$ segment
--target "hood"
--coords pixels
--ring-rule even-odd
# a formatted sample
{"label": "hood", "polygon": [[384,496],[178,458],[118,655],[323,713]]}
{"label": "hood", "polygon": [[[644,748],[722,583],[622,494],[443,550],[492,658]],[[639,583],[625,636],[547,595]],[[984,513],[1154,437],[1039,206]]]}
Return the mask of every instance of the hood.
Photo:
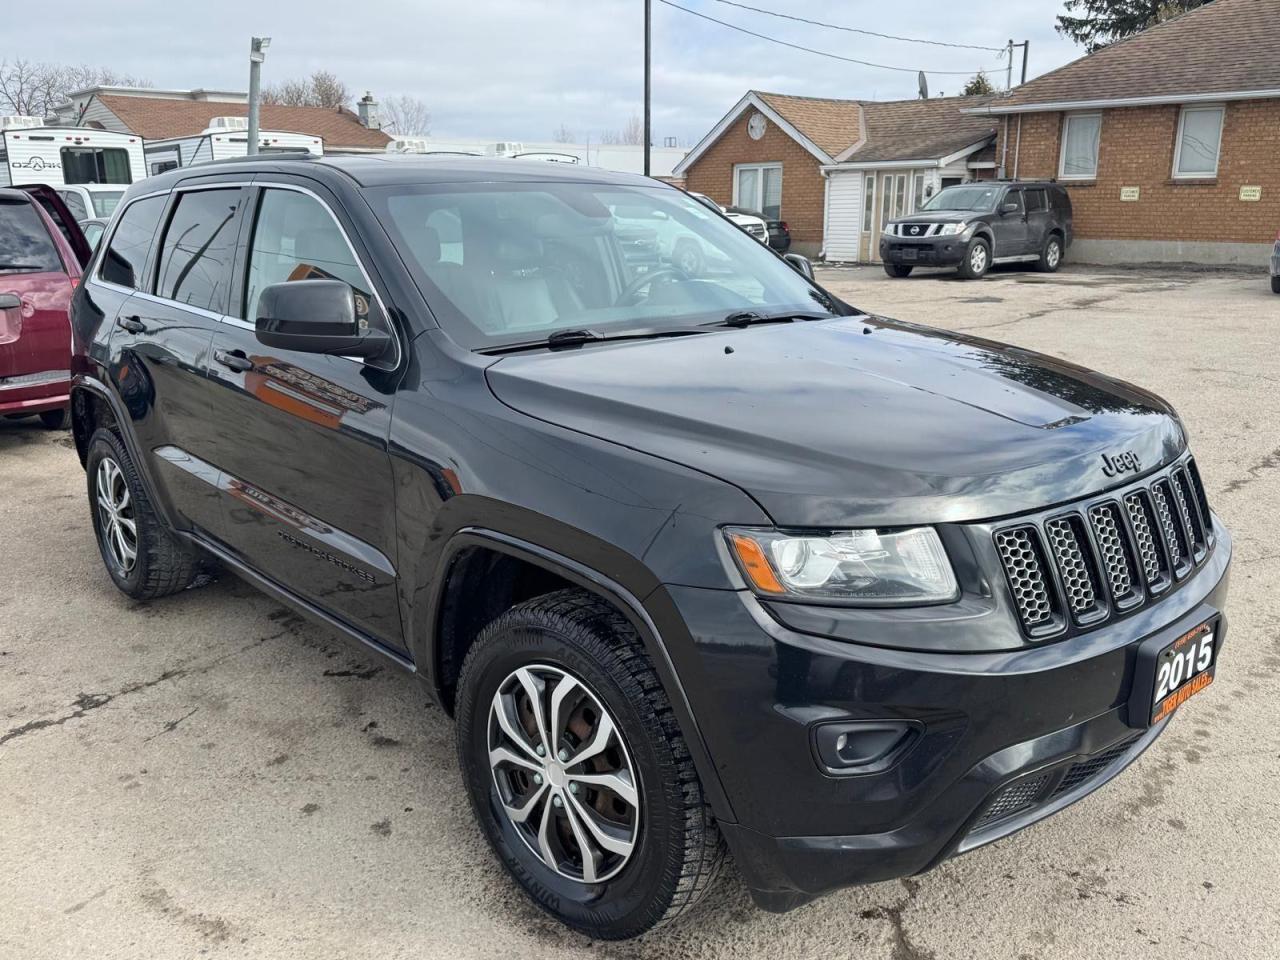
{"label": "hood", "polygon": [[879,319],[852,317],[670,339],[590,346],[573,350],[505,357],[487,369],[491,388],[503,402],[532,416],[682,464],[729,481],[751,494],[780,526],[900,525],[985,519],[1047,507],[1132,480],[1104,476],[1102,454],[1134,453],[1144,472],[1177,457],[1186,443],[1172,408],[1143,390],[1055,359],[1001,344]]}
{"label": "hood", "polygon": [[925,212],[894,218],[889,223],[935,223],[966,222],[986,215],[990,212],[976,211],[940,211]]}

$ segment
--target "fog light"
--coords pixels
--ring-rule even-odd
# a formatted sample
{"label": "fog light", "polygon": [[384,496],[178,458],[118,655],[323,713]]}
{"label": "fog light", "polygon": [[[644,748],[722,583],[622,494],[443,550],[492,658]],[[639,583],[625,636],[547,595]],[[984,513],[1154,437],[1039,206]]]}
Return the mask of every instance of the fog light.
{"label": "fog light", "polygon": [[920,735],[923,726],[913,721],[839,721],[819,724],[813,728],[813,744],[819,765],[830,774],[859,774],[878,773],[888,769],[900,759]]}

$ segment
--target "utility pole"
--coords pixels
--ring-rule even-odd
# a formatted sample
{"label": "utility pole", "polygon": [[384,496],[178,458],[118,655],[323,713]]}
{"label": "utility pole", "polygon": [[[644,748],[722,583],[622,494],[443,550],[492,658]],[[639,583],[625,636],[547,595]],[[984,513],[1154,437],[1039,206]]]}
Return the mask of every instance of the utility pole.
{"label": "utility pole", "polygon": [[1027,77],[1027,69],[1029,45],[1029,40],[1017,44],[1010,38],[1006,49],[1007,61],[1007,77],[1006,90],[1012,90],[1013,60],[1013,50],[1016,46],[1022,48],[1021,84],[1025,84]]}
{"label": "utility pole", "polygon": [[255,156],[259,151],[259,118],[261,93],[260,86],[260,77],[261,65],[265,58],[265,52],[271,41],[271,37],[251,37],[248,118],[247,153]]}
{"label": "utility pole", "polygon": [[1013,64],[1012,60],[1014,43],[1011,37],[1008,41],[1006,51],[1007,62],[1006,67],[1007,71],[1006,90],[1007,91],[1012,89],[1012,74]]}
{"label": "utility pole", "polygon": [[651,24],[652,0],[644,0],[644,96],[643,119],[643,173],[646,177],[650,176],[651,130]]}
{"label": "utility pole", "polygon": [[1021,84],[1025,84],[1027,77],[1027,70],[1029,47],[1029,41],[1025,41],[1022,43],[1023,51],[1023,57],[1021,75]]}

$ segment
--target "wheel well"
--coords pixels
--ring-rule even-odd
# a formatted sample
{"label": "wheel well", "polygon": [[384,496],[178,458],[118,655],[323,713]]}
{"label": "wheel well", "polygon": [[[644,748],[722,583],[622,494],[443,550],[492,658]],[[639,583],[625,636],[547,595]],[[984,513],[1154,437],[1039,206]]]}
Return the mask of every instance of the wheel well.
{"label": "wheel well", "polygon": [[544,567],[499,551],[482,547],[469,547],[460,552],[449,566],[436,633],[435,657],[436,681],[444,707],[452,714],[459,674],[468,651],[484,627],[512,606],[532,598],[577,585]]}
{"label": "wheel well", "polygon": [[117,425],[115,415],[107,401],[90,390],[81,388],[73,392],[71,408],[72,431],[78,455],[83,467],[86,461],[88,443],[94,432],[100,427],[107,427],[115,429]]}

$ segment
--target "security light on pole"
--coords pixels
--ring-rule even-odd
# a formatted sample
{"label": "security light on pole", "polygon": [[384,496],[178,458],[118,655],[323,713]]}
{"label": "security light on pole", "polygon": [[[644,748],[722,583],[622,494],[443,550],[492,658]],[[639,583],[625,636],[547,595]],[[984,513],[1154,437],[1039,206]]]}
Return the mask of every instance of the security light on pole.
{"label": "security light on pole", "polygon": [[247,146],[247,152],[251,155],[257,155],[259,144],[260,77],[261,64],[265,59],[265,53],[271,42],[271,37],[251,37]]}

